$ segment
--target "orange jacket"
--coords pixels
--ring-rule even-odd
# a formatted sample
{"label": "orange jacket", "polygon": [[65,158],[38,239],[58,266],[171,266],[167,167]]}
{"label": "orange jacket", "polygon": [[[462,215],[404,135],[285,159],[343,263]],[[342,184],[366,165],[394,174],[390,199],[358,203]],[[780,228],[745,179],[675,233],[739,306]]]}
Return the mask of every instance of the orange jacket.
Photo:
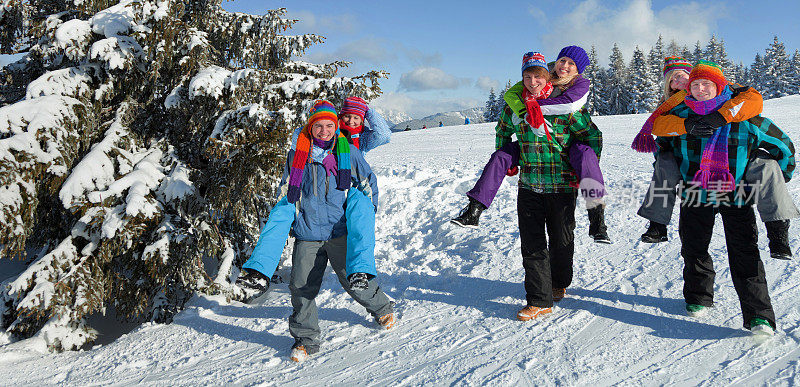
{"label": "orange jacket", "polygon": [[[733,87],[732,84],[733,97],[722,105],[716,112],[720,113],[728,123],[745,121],[758,115],[763,111],[763,97],[759,92],[750,87]],[[660,137],[678,136],[686,134],[684,122],[685,119],[671,114],[665,114],[656,118],[653,124],[652,134]]]}

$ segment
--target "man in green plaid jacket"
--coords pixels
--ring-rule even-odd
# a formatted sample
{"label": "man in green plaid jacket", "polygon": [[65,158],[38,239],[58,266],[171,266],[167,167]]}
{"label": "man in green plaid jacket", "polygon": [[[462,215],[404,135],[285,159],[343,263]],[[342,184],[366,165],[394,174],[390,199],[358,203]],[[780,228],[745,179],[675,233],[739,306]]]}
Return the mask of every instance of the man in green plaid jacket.
{"label": "man in green plaid jacket", "polygon": [[574,236],[578,178],[569,160],[569,147],[579,140],[590,147],[599,157],[602,145],[602,134],[592,122],[586,109],[571,114],[543,117],[547,124],[546,134],[538,136],[525,120],[515,124],[513,109],[506,105],[496,127],[496,148],[500,148],[511,141],[511,135],[516,135],[521,149],[520,162],[521,167],[518,196],[518,212],[521,252],[525,273],[526,307],[517,315],[534,313],[550,313],[554,300],[554,290],[565,290],[571,283],[573,275]]}
{"label": "man in green plaid jacket", "polygon": [[569,162],[568,150],[570,145],[578,139],[593,148],[599,159],[602,147],[602,134],[591,120],[588,112],[584,109],[572,114],[553,116],[545,116],[552,139],[548,140],[547,136],[537,136],[524,120],[515,126],[512,119],[515,114],[507,104],[502,112],[496,128],[496,150],[511,141],[512,134],[516,134],[521,148],[520,162],[521,166],[520,185],[525,188],[540,193],[575,193],[578,185],[577,177]]}

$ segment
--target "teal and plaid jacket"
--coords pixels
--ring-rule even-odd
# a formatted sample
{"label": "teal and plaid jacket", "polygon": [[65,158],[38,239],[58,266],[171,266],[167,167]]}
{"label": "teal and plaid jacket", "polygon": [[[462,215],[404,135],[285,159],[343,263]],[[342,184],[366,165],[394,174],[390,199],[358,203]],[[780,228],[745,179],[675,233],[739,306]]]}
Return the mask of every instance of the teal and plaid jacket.
{"label": "teal and plaid jacket", "polygon": [[525,188],[542,193],[572,193],[576,191],[577,183],[577,177],[569,161],[568,152],[569,146],[577,140],[585,143],[592,148],[599,157],[602,149],[602,134],[592,121],[588,112],[584,109],[574,113],[554,116],[544,116],[550,125],[552,141],[548,140],[546,136],[536,136],[525,120],[516,125],[512,119],[517,116],[506,103],[496,127],[496,150],[511,141],[511,136],[516,135],[521,150],[520,159],[521,170],[520,175],[520,184]]}
{"label": "teal and plaid jacket", "polygon": [[[785,180],[789,181],[792,177],[795,166],[794,147],[790,138],[770,120],[759,115],[746,121],[732,123],[728,140],[729,169],[738,185],[734,192],[723,194],[708,191],[698,186],[687,183],[681,191],[683,202],[700,203],[711,205],[745,205],[751,201],[754,187],[742,182],[750,161],[760,148],[767,152],[777,161]],[[709,139],[685,134],[677,137],[657,137],[657,143],[661,149],[673,151],[684,181],[691,182],[699,168],[703,150]],[[668,113],[684,118],[692,112],[686,104],[679,104]]]}

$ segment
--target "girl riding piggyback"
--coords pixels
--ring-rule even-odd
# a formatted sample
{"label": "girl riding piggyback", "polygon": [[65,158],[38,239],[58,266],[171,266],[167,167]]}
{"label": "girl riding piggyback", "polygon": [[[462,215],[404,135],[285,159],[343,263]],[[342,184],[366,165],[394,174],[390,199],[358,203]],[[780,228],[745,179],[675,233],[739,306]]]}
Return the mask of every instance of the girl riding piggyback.
{"label": "girl riding piggyback", "polygon": [[[532,96],[525,90],[524,79],[510,88],[504,96],[505,103],[516,113],[513,118],[515,125],[525,120],[536,134],[551,139],[546,122],[538,117],[578,113],[588,100],[590,82],[581,75],[590,62],[585,50],[577,46],[567,46],[560,51],[556,62],[551,65],[551,85],[542,95]],[[469,202],[459,216],[453,219],[452,223],[465,227],[476,228],[482,212],[490,206],[505,176],[515,176],[518,172],[520,148],[518,141],[514,141],[497,147],[497,151],[493,153],[473,189],[467,192]],[[577,176],[590,220],[589,233],[597,243],[611,243],[604,218],[604,180],[599,165],[599,158],[595,151],[585,143],[578,141],[569,147],[569,160]],[[525,70],[540,58],[533,57],[535,53],[528,53],[523,56],[522,72],[524,77]]]}

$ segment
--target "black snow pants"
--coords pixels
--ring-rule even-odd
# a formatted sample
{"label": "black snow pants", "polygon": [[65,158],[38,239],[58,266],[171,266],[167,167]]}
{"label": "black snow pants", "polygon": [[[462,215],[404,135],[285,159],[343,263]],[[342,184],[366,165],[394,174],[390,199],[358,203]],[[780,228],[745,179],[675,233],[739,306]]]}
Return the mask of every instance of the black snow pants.
{"label": "black snow pants", "polygon": [[684,296],[687,303],[709,306],[713,306],[713,297],[715,273],[712,259],[708,251],[717,212],[721,214],[724,228],[730,270],[733,284],[739,298],[744,320],[744,327],[750,329],[750,318],[757,317],[766,318],[775,329],[775,317],[769,296],[764,267],[759,255],[757,244],[757,231],[754,212],[752,206],[736,207],[702,207],[683,204],[680,210],[679,233],[682,246],[681,251],[685,264],[683,273],[684,285]]}
{"label": "black snow pants", "polygon": [[571,193],[539,193],[520,187],[518,194],[518,214],[522,256],[525,273],[524,285],[526,293],[526,300],[528,305],[540,307],[551,307],[553,303],[552,288],[567,288],[572,281],[573,273],[574,235],[577,192]]}

